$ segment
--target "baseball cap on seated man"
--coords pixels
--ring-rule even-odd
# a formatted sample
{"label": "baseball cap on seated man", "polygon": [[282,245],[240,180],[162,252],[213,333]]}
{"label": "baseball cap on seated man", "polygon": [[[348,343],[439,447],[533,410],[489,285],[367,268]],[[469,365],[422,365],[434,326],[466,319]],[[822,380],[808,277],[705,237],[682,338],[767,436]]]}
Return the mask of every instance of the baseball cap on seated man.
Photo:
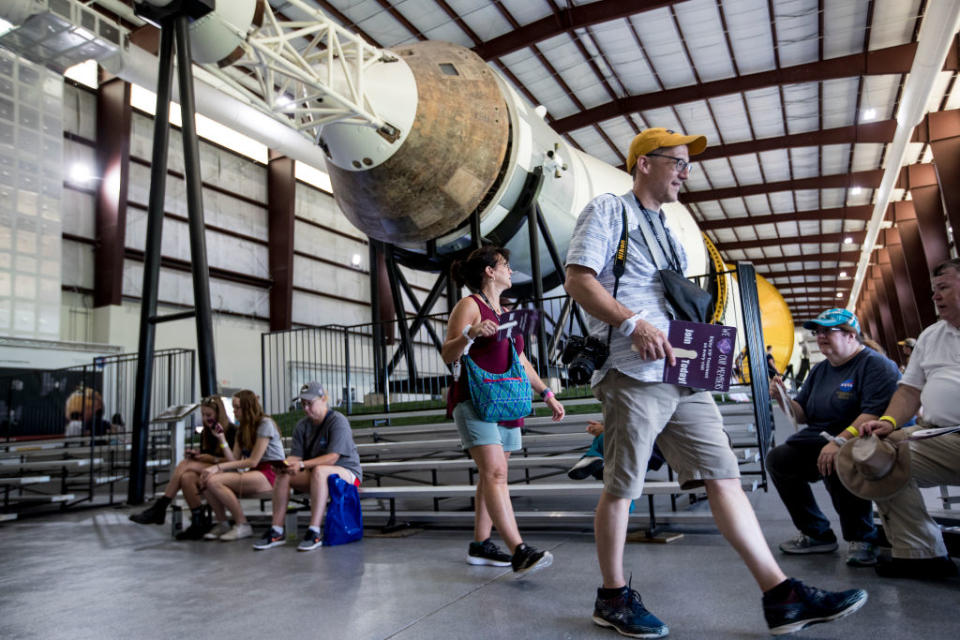
{"label": "baseball cap on seated man", "polygon": [[898,345],[908,347],[912,349],[916,347],[917,341],[913,337],[907,338],[898,342]]}
{"label": "baseball cap on seated man", "polygon": [[707,145],[707,138],[703,135],[686,135],[663,128],[649,128],[636,135],[630,144],[626,164],[626,169],[628,173],[632,171],[638,157],[649,153],[660,148],[687,145],[690,157],[703,152]]}
{"label": "baseball cap on seated man", "polygon": [[314,380],[303,385],[300,390],[299,396],[298,396],[301,401],[311,402],[319,397],[325,396],[325,390],[321,383]]}
{"label": "baseball cap on seated man", "polygon": [[837,308],[832,308],[821,313],[814,319],[804,322],[803,327],[809,330],[814,330],[818,327],[848,327],[858,334],[861,332],[861,326],[855,314],[847,309]]}

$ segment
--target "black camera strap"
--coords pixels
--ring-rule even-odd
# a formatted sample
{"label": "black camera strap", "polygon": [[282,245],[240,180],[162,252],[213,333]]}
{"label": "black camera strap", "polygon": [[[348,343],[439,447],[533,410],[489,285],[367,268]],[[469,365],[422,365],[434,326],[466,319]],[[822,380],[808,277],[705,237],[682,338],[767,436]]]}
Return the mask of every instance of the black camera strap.
{"label": "black camera strap", "polygon": [[[629,238],[628,229],[628,222],[626,208],[621,205],[621,217],[622,227],[614,258],[613,272],[615,277],[615,282],[613,292],[613,298],[616,299],[620,279],[624,272]],[[607,346],[609,347],[611,341],[613,325],[608,326]]]}

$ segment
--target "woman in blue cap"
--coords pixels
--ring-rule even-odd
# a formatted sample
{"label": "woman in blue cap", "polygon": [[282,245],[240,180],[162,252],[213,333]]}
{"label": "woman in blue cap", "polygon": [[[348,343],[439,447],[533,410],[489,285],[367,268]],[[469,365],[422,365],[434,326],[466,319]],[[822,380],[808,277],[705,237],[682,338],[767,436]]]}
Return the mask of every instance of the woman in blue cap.
{"label": "woman in blue cap", "polygon": [[[794,539],[779,545],[782,552],[789,554],[833,553],[839,546],[829,521],[819,508],[809,485],[822,479],[840,519],[842,536],[848,543],[847,565],[870,566],[876,563],[875,545],[878,533],[873,523],[872,502],[854,496],[841,484],[835,472],[834,460],[842,440],[858,436],[857,426],[880,416],[897,387],[900,374],[895,363],[880,353],[873,342],[862,335],[859,321],[850,310],[834,308],[803,324],[804,328],[813,332],[825,360],[815,365],[791,404],[798,423],[807,425],[768,453],[767,469],[800,534]],[[778,375],[771,382],[771,396],[778,397],[776,385],[783,385]]]}

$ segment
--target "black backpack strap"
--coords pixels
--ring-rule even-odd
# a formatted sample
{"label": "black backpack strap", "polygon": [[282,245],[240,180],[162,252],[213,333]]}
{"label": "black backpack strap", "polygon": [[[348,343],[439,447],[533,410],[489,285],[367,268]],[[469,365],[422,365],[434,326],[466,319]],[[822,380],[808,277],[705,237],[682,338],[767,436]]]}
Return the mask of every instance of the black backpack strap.
{"label": "black backpack strap", "polygon": [[[621,201],[621,220],[622,226],[620,236],[614,256],[613,272],[615,277],[615,283],[612,296],[616,299],[619,286],[619,281],[625,270],[625,265],[629,240],[628,227],[628,221],[626,209]],[[607,346],[611,343],[613,325],[608,326]]]}

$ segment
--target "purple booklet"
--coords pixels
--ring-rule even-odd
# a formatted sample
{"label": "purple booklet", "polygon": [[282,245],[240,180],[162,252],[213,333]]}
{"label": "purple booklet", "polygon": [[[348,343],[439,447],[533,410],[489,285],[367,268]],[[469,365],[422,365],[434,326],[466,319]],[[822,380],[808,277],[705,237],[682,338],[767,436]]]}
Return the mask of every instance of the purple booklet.
{"label": "purple booklet", "polygon": [[514,338],[518,335],[529,335],[536,326],[538,315],[537,311],[532,309],[517,309],[502,314],[499,319],[499,325],[497,333],[497,341]]}
{"label": "purple booklet", "polygon": [[729,389],[734,348],[736,337],[736,328],[727,326],[674,320],[670,322],[668,337],[677,363],[671,367],[665,360],[663,377],[663,381],[693,388],[714,391],[725,391]]}

